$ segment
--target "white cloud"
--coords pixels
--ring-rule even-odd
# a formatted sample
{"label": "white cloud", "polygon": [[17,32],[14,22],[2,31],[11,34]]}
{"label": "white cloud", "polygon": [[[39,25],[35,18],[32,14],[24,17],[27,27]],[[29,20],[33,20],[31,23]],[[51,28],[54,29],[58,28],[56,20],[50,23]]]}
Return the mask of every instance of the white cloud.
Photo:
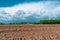
{"label": "white cloud", "polygon": [[[48,19],[55,19],[60,14],[60,5],[59,5],[60,3],[55,1],[45,1],[45,2],[43,1],[42,2],[32,2],[32,3],[19,4],[11,7],[4,7],[4,8],[0,8],[0,14],[6,17],[6,18],[8,18],[8,19],[10,18],[10,19],[13,19],[14,17],[19,18],[24,20],[27,19],[28,16],[30,18],[29,16],[34,16],[36,19],[42,19],[42,18],[47,17]],[[2,11],[4,11],[9,14],[7,15],[2,14]],[[19,15],[18,13],[20,13]],[[11,15],[9,16],[9,15]],[[19,10],[20,10],[20,11]],[[19,12],[18,11],[19,11]],[[22,11],[22,12],[21,12]],[[22,13],[22,14],[21,13]]]}

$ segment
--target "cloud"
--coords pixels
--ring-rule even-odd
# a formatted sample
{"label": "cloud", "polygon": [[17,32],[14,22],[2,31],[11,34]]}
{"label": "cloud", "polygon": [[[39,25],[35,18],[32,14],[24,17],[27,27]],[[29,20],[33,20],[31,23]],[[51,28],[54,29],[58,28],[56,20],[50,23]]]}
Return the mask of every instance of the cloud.
{"label": "cloud", "polygon": [[12,22],[14,21],[15,22],[28,21],[29,22],[34,21],[38,21],[42,19],[60,19],[59,16],[60,18],[60,2],[56,1],[42,1],[40,2],[34,2],[30,3],[18,4],[14,6],[10,7],[4,7],[0,8],[0,16],[1,18],[0,19],[5,21],[9,22],[13,21]]}

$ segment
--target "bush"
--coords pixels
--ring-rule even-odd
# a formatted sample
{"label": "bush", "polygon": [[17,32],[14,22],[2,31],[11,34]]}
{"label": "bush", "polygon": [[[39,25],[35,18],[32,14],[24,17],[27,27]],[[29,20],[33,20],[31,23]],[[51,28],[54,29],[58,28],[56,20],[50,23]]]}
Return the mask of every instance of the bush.
{"label": "bush", "polygon": [[43,24],[60,24],[60,20],[40,20],[40,23]]}
{"label": "bush", "polygon": [[0,25],[4,25],[4,23],[0,23]]}

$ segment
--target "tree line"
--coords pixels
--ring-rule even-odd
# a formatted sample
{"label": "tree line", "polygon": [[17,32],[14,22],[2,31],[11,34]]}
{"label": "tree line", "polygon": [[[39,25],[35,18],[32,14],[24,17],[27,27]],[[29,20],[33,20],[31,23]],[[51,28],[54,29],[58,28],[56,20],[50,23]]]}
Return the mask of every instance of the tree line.
{"label": "tree line", "polygon": [[[60,24],[60,20],[41,20],[38,22],[18,22],[20,23],[14,22],[8,24]],[[0,23],[0,25],[4,25],[4,23]]]}

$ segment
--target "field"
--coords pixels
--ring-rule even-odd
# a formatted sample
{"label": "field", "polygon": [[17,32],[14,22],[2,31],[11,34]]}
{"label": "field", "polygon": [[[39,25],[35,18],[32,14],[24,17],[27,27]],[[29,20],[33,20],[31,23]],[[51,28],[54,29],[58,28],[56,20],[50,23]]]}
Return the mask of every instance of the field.
{"label": "field", "polygon": [[0,25],[0,40],[60,40],[60,25],[58,24],[25,24],[21,25]]}

